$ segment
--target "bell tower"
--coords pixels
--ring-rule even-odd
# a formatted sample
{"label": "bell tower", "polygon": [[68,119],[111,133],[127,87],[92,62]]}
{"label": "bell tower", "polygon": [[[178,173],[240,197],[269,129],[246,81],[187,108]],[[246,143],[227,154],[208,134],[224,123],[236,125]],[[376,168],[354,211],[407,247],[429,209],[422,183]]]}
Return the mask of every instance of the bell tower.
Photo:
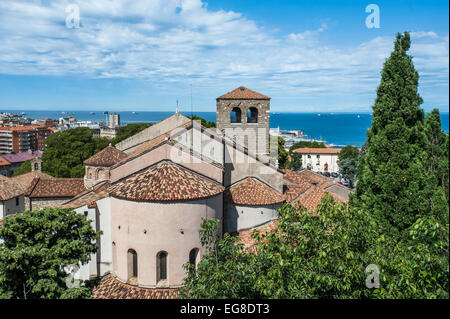
{"label": "bell tower", "polygon": [[250,152],[261,155],[269,153],[269,139],[270,117],[270,98],[242,86],[230,92],[217,98],[217,112],[216,116],[217,124],[217,128],[225,135],[240,144],[248,148]]}

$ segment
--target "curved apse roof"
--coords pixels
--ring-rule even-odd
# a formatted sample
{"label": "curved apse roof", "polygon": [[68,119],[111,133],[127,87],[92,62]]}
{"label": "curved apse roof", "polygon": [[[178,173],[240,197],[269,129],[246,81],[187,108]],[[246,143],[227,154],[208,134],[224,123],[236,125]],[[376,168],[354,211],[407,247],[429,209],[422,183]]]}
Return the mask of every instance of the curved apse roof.
{"label": "curved apse roof", "polygon": [[220,184],[179,165],[169,161],[162,161],[133,176],[127,178],[115,184],[111,188],[111,196],[122,199],[137,201],[159,202],[170,201],[186,201],[203,199],[215,196],[223,192],[224,187]]}
{"label": "curved apse roof", "polygon": [[267,185],[256,179],[251,177],[247,177],[241,181],[231,186],[229,190],[227,190],[225,196],[235,204],[239,205],[252,206],[260,206],[271,205],[281,203],[285,201],[284,196],[272,188]]}
{"label": "curved apse roof", "polygon": [[112,146],[108,146],[102,150],[84,161],[84,164],[88,165],[99,166],[109,167],[114,165],[126,158],[127,156],[125,153],[119,150]]}

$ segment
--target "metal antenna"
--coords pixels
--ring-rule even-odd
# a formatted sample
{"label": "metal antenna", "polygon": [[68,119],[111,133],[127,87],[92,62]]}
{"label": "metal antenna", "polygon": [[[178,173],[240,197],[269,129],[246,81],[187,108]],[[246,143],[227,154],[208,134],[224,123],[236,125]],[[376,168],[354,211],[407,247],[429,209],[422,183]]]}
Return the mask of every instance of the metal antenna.
{"label": "metal antenna", "polygon": [[192,95],[192,84],[190,84],[190,90],[191,104],[191,117],[193,120],[193,110]]}

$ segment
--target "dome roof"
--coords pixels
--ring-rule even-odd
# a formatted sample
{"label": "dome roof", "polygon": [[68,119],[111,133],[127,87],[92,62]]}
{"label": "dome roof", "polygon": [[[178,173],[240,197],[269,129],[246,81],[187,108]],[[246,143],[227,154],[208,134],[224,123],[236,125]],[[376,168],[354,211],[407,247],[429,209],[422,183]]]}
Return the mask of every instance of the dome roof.
{"label": "dome roof", "polygon": [[111,188],[111,196],[122,199],[138,201],[185,201],[203,199],[215,196],[223,192],[224,188],[221,184],[181,166],[169,161],[162,161],[133,176],[127,178],[115,184]]}

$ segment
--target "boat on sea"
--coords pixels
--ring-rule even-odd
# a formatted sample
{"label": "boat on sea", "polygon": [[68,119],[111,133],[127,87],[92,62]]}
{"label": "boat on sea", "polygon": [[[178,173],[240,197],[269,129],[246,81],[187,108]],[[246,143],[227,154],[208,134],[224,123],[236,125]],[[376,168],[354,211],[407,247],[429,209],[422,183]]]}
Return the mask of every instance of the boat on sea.
{"label": "boat on sea", "polygon": [[360,115],[358,115],[357,117],[359,120],[360,116]]}
{"label": "boat on sea", "polygon": [[316,115],[319,117],[322,115],[319,113]]}
{"label": "boat on sea", "polygon": [[137,113],[133,111],[132,113],[133,115],[137,114]]}
{"label": "boat on sea", "polygon": [[91,115],[95,115],[95,112],[90,112]]}

